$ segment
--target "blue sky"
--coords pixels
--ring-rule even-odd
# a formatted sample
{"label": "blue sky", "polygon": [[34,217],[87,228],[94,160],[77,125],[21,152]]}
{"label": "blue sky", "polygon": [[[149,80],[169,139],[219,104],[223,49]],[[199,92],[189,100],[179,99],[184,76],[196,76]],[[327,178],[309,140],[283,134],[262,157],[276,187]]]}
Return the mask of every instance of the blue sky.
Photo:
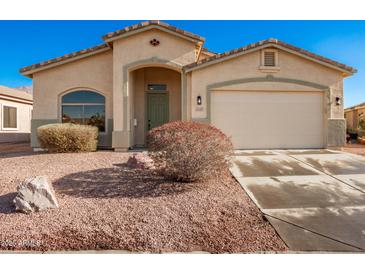
{"label": "blue sky", "polygon": [[[206,47],[215,52],[222,52],[271,37],[275,38],[354,67],[358,69],[358,73],[345,80],[345,103],[346,107],[365,101],[365,21],[170,21],[166,22],[183,29],[200,35],[206,38]],[[31,85],[31,79],[21,76],[17,70],[22,67],[102,43],[101,36],[107,33],[135,23],[140,21],[0,21],[0,84],[12,87]]]}

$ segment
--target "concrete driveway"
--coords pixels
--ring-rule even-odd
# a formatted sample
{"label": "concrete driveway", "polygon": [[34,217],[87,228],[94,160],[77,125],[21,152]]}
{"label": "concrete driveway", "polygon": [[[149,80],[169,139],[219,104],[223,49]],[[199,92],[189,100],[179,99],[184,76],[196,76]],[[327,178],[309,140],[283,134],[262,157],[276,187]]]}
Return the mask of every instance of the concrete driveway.
{"label": "concrete driveway", "polygon": [[292,250],[303,251],[332,251],[357,252],[365,250],[365,157],[348,153],[328,150],[267,150],[265,151],[236,151],[231,172],[257,205],[285,242]]}

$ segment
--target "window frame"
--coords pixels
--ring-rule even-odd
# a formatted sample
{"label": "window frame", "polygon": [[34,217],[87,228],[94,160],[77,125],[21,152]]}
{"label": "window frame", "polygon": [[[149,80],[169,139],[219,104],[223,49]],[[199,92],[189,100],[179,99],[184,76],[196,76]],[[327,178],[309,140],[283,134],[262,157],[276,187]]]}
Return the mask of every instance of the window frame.
{"label": "window frame", "polygon": [[[6,131],[19,131],[19,126],[18,111],[19,107],[16,105],[10,104],[5,103],[1,104],[1,130]],[[16,127],[14,128],[9,128],[4,126],[4,117],[5,119],[4,110],[5,107],[15,108],[16,110]]]}
{"label": "window frame", "polygon": [[[62,119],[63,113],[63,106],[81,106],[84,113],[84,107],[87,106],[104,106],[104,110],[105,114],[104,119],[104,131],[99,131],[100,136],[101,135],[107,135],[108,129],[107,117],[106,112],[106,104],[107,106],[106,100],[106,96],[102,93],[101,92],[86,88],[84,89],[71,90],[65,93],[61,94],[60,98],[59,111],[60,114],[59,117],[60,122],[63,123]],[[104,97],[104,103],[63,103],[63,97],[71,93],[81,92],[84,91],[95,93],[100,95]]]}

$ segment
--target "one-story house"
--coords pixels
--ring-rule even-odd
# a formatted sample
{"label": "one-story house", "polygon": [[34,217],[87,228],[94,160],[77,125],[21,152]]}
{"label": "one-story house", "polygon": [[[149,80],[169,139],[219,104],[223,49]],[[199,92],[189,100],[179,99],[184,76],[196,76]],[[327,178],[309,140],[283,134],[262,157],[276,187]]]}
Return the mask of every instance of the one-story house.
{"label": "one-story house", "polygon": [[27,93],[23,91],[3,86],[0,86],[0,143],[5,142],[29,142],[30,138],[31,122],[32,111],[33,105],[32,94]]}
{"label": "one-story house", "polygon": [[363,103],[355,105],[344,110],[344,115],[346,122],[347,127],[347,131],[351,133],[360,133],[361,136],[365,135],[365,128],[361,128],[358,123],[362,120],[363,120],[365,121],[365,102],[363,102]]}
{"label": "one-story house", "polygon": [[354,74],[356,69],[272,38],[219,54],[203,48],[205,38],[159,21],[148,21],[109,33],[102,37],[103,44],[23,68],[19,71],[25,76],[33,78],[34,106],[31,141],[33,147],[38,147],[36,129],[41,125],[58,122],[71,122],[97,125],[100,130],[99,146],[122,150],[145,146],[147,130],[169,121],[180,120],[198,121],[211,124],[221,129],[232,138],[235,148],[245,149],[308,148],[323,148],[329,146],[339,146],[345,144],[345,123],[343,107],[343,79]]}

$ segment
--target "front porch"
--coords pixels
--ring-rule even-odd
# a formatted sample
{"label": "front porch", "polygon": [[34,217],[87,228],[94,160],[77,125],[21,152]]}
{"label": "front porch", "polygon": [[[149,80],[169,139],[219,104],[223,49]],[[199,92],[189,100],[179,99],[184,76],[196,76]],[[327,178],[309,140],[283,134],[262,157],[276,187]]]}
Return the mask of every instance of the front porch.
{"label": "front porch", "polygon": [[[128,71],[128,79],[126,87],[128,96],[124,96],[123,110],[125,126],[125,130],[121,132],[117,131],[113,131],[113,148],[117,151],[123,151],[133,148],[143,148],[146,144],[146,136],[148,131],[153,128],[171,121],[181,120],[183,116],[182,112],[184,107],[182,103],[182,72],[176,68],[172,68],[159,66],[146,66],[134,68]],[[118,110],[114,108],[114,119],[118,124],[118,120],[123,119]]]}

